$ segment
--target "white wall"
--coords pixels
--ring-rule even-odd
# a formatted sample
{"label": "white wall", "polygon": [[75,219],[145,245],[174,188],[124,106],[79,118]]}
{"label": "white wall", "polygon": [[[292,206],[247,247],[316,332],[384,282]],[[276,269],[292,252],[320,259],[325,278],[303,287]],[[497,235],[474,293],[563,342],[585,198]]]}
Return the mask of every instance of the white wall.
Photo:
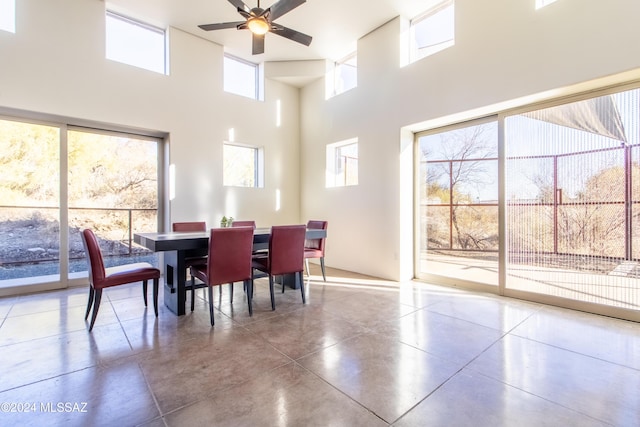
{"label": "white wall", "polygon": [[[170,29],[171,75],[166,76],[105,59],[104,2],[80,0],[18,0],[16,34],[0,31],[0,109],[11,112],[18,110],[61,116],[74,120],[87,120],[132,128],[166,132],[170,141],[170,162],[175,164],[177,172],[176,197],[171,204],[172,221],[206,220],[209,226],[215,226],[224,214],[239,219],[255,219],[260,226],[300,222],[299,201],[299,89],[267,79],[264,103],[222,92],[223,47],[175,29]],[[264,189],[222,187],[222,144],[232,126],[235,130],[236,141],[264,147],[266,172]],[[279,128],[276,124],[276,100],[281,100],[283,123]],[[281,191],[281,210],[275,211],[275,190]]]}
{"label": "white wall", "polygon": [[[329,220],[326,261],[330,266],[390,279],[403,280],[412,277],[412,226],[411,169],[406,161],[411,154],[411,144],[407,143],[407,129],[415,130],[438,126],[500,111],[523,102],[561,96],[640,76],[640,27],[636,24],[640,11],[640,1],[612,0],[605,2],[577,0],[561,0],[538,11],[534,9],[534,0],[456,0],[456,43],[454,47],[400,69],[400,33],[406,22],[399,18],[370,33],[358,42],[358,88],[325,101],[323,81],[304,87],[301,94],[302,166],[302,217]],[[324,178],[325,145],[353,137],[359,138],[359,186],[325,189]]]}

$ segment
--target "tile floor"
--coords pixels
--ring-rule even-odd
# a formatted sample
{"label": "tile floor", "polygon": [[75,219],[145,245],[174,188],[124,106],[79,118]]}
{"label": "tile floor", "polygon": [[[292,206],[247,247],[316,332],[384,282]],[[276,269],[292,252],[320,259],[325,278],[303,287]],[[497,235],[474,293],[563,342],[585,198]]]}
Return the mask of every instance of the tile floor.
{"label": "tile floor", "polygon": [[151,307],[144,309],[140,284],[107,289],[93,333],[88,333],[84,319],[87,289],[81,288],[0,299],[0,425],[5,426],[199,426],[555,426],[640,426],[640,324],[489,295],[412,282],[399,284],[330,269],[326,285],[316,269],[307,285],[307,305],[302,305],[299,290],[276,291],[276,312],[271,312],[266,279],[258,279],[253,314],[250,319],[241,286],[235,286],[234,305],[229,305],[229,289],[225,285],[221,303],[216,294],[216,326],[211,328],[203,291],[198,292],[195,312],[177,318],[162,305],[157,320]]}

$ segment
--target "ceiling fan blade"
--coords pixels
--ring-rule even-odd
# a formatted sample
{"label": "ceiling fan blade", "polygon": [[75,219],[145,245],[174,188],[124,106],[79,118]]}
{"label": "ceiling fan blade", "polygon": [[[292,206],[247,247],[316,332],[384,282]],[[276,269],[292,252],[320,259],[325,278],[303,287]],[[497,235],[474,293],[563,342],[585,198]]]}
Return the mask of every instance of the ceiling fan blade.
{"label": "ceiling fan blade", "polygon": [[252,34],[252,54],[255,55],[264,53],[264,42],[265,36],[263,33],[262,35]]}
{"label": "ceiling fan blade", "polygon": [[245,21],[240,21],[236,22],[229,22],[223,23],[209,24],[199,25],[199,29],[200,28],[206,31],[217,30],[221,29],[236,28],[240,25],[245,23]]}
{"label": "ceiling fan blade", "polygon": [[248,13],[251,11],[251,7],[250,9],[242,0],[228,0],[231,4],[235,6],[237,9],[242,10]]}
{"label": "ceiling fan blade", "polygon": [[269,31],[275,34],[284,37],[302,44],[308,46],[309,46],[312,40],[312,37],[303,33],[297,31],[277,24],[272,24],[272,29]]}
{"label": "ceiling fan blade", "polygon": [[306,0],[280,0],[274,4],[267,9],[270,10],[270,14],[269,19],[274,20],[297,7],[306,2]]}

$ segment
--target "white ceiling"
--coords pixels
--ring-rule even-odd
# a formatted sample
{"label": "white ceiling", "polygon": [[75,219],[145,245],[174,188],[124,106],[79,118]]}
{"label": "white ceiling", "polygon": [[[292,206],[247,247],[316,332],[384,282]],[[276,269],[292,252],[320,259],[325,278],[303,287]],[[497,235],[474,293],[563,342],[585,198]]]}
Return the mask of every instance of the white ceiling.
{"label": "white ceiling", "polygon": [[[274,22],[314,37],[309,47],[270,33],[265,37],[265,53],[260,55],[251,55],[251,35],[249,30],[230,29],[210,31],[201,30],[198,25],[212,23],[242,21],[242,16],[238,14],[234,6],[226,0],[104,0],[110,10],[162,27],[173,27],[225,46],[225,51],[231,54],[256,63],[267,61],[286,61],[328,59],[334,61],[339,60],[355,50],[357,46],[357,40],[397,16],[412,18],[443,0],[309,0],[278,19]],[[276,2],[273,0],[261,0],[260,5],[264,10]],[[249,8],[257,7],[257,0],[244,0]]]}

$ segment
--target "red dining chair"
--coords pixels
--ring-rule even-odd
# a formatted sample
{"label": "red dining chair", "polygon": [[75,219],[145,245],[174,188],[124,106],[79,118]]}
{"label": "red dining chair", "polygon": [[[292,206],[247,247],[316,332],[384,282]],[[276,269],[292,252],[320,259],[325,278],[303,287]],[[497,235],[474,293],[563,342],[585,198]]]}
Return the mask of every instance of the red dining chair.
{"label": "red dining chair", "polygon": [[144,302],[147,307],[147,286],[148,280],[153,280],[153,295],[155,316],[158,317],[158,291],[160,274],[160,270],[145,262],[131,264],[105,268],[102,256],[97,239],[93,231],[89,229],[84,229],[81,234],[83,245],[88,258],[89,298],[85,316],[85,320],[87,319],[90,311],[93,305],[93,312],[88,331],[92,331],[98,312],[101,301],[102,291],[105,288],[142,281]]}
{"label": "red dining chair", "polygon": [[[174,222],[172,225],[172,230],[175,232],[206,232],[206,222],[201,221],[199,222]],[[206,256],[195,256],[191,257],[186,257],[185,262],[187,269],[192,265],[202,264],[202,265],[206,264]]]}
{"label": "red dining chair", "polygon": [[[325,266],[324,262],[325,248],[325,237],[322,238],[305,240],[304,257],[305,259],[307,275],[309,275],[309,264],[308,260],[311,258],[319,258],[324,281],[326,282]],[[307,225],[307,229],[316,229],[327,230],[328,225],[328,221],[309,220]]]}
{"label": "red dining chair", "polygon": [[252,264],[253,230],[249,227],[234,227],[230,228],[215,228],[210,231],[208,259],[206,265],[191,265],[192,289],[192,303],[191,310],[194,311],[194,282],[196,277],[208,286],[210,319],[212,327],[214,324],[213,301],[212,287],[229,283],[231,287],[231,304],[233,300],[233,282],[243,281],[247,294],[250,316],[252,316],[252,301],[253,289]]}
{"label": "red dining chair", "polygon": [[[196,221],[192,222],[176,222],[172,223],[172,232],[206,232],[207,230],[205,221]],[[185,266],[187,271],[190,271],[190,267],[193,265],[206,265],[207,259],[206,255],[201,256],[187,256],[185,259]],[[194,302],[192,299],[192,309],[193,311]],[[220,288],[220,296],[222,290]],[[204,287],[203,285],[198,287]]]}
{"label": "red dining chair", "polygon": [[[272,226],[270,234],[268,252],[265,256],[258,257],[254,256],[252,266],[253,268],[268,274],[272,309],[275,310],[274,287],[274,276],[289,274],[294,274],[296,287],[300,287],[303,303],[306,303],[305,297],[304,284],[302,280],[302,274],[304,267],[304,244],[306,229],[306,225],[288,225],[284,226]],[[284,292],[284,279],[282,292]]]}

